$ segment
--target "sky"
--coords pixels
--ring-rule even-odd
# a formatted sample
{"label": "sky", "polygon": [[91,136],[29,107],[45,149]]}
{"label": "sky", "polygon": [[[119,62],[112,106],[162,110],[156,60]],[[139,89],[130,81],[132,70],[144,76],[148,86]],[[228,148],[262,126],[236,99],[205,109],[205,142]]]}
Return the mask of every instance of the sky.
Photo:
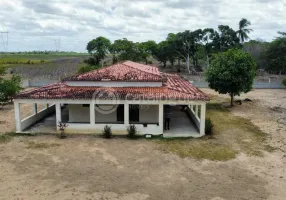
{"label": "sky", "polygon": [[286,31],[286,0],[0,0],[0,32],[9,32],[0,34],[0,51],[21,51],[44,50],[55,50],[85,52],[86,44],[91,40],[99,36],[104,36],[112,41],[124,38],[137,42],[152,40],[159,42],[165,39],[168,33],[174,33],[181,32],[185,30],[195,30],[201,28],[217,28],[219,24],[228,25],[237,31],[239,21],[242,17],[248,19],[252,25],[253,32],[249,35],[251,39],[255,39],[260,38],[267,41],[273,40],[277,35],[277,31]]}

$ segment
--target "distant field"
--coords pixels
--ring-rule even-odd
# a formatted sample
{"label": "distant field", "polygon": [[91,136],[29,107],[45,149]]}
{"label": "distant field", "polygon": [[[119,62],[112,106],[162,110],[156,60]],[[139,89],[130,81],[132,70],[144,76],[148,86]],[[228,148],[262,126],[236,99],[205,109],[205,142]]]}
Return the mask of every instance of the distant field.
{"label": "distant field", "polygon": [[20,54],[0,54],[0,66],[7,68],[8,73],[19,74],[23,79],[47,79],[58,80],[64,77],[72,75],[76,73],[79,65],[83,63],[84,59],[88,58],[90,56],[85,53],[59,53],[37,54],[32,54],[30,53],[26,54],[22,53]]}
{"label": "distant field", "polygon": [[85,53],[72,53],[66,52],[68,53],[57,53],[39,54],[24,53],[18,54],[1,54],[0,52],[0,60],[5,59],[11,59],[15,60],[17,59],[22,60],[20,59],[31,60],[51,60],[64,57],[82,57],[89,56],[89,54]]}

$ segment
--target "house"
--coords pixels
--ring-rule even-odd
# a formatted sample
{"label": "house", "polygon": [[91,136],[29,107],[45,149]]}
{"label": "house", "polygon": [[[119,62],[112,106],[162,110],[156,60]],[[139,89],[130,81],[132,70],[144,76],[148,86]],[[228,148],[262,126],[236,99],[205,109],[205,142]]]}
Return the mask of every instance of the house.
{"label": "house", "polygon": [[[14,100],[16,127],[17,132],[26,132],[30,126],[55,112],[55,119],[54,128],[58,131],[58,126],[59,122],[63,122],[67,124],[66,132],[75,133],[97,133],[101,132],[105,125],[111,125],[113,133],[126,133],[126,128],[131,124],[135,125],[140,134],[145,135],[159,135],[167,133],[164,129],[164,105],[170,105],[177,106],[176,110],[177,114],[184,117],[195,129],[186,129],[185,136],[199,137],[205,135],[205,122],[206,102],[209,101],[209,97],[189,82],[176,74],[165,73],[159,72],[157,67],[150,66],[128,61],[63,79],[61,82],[22,92],[16,96]],[[22,119],[20,115],[20,106],[24,103],[33,104],[34,111],[32,116]],[[172,126],[179,128],[181,121],[175,117],[177,121],[171,119]],[[46,108],[38,112],[37,108],[37,104],[45,104]],[[185,112],[179,110],[178,106],[185,106]],[[188,121],[188,117],[185,113],[187,113],[192,120]],[[173,133],[169,131],[169,135]]]}

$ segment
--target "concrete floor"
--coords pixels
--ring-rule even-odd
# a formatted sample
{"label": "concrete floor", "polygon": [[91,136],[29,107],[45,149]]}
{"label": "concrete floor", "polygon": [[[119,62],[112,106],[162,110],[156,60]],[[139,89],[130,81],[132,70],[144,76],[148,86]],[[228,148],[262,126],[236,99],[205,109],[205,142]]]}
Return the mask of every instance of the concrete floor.
{"label": "concrete floor", "polygon": [[[199,135],[199,131],[193,122],[190,118],[185,112],[181,111],[181,107],[179,106],[172,106],[172,112],[170,124],[170,130],[164,130],[163,136],[164,138],[181,137],[198,137]],[[26,130],[23,132],[32,133],[56,133],[56,118],[55,114],[53,114],[36,123]],[[68,122],[68,110],[64,108],[62,110],[62,118],[64,122]]]}
{"label": "concrete floor", "polygon": [[189,116],[183,111],[181,111],[181,107],[179,106],[172,106],[172,114],[170,124],[170,130],[164,130],[163,136],[164,138],[181,137],[199,137],[199,131]]}

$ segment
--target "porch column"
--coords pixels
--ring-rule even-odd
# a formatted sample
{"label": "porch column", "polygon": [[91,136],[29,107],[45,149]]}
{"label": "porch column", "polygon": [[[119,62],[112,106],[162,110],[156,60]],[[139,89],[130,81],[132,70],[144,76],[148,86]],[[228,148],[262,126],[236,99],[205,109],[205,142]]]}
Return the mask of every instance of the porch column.
{"label": "porch column", "polygon": [[21,132],[21,124],[20,109],[20,103],[14,102],[15,119],[16,125],[16,132]]}
{"label": "porch column", "polygon": [[95,124],[95,103],[93,100],[92,103],[90,105],[90,124],[93,125]]}
{"label": "porch column", "polygon": [[37,103],[34,103],[33,106],[33,113],[34,115],[37,114]]}
{"label": "porch column", "polygon": [[129,105],[130,104],[126,103],[124,105],[124,124],[125,126],[129,126]]}
{"label": "porch column", "polygon": [[196,104],[195,107],[195,114],[198,118],[199,117],[198,114],[198,109],[199,105]]}
{"label": "porch column", "polygon": [[62,121],[61,116],[61,103],[56,103],[56,121],[57,131],[59,129],[58,125],[60,121],[61,122]]}
{"label": "porch column", "polygon": [[205,102],[201,104],[201,108],[200,119],[200,135],[205,135],[205,120],[206,108],[206,104]]}
{"label": "porch column", "polygon": [[163,104],[159,104],[159,125],[161,132],[162,133],[163,133],[164,121],[164,105]]}

